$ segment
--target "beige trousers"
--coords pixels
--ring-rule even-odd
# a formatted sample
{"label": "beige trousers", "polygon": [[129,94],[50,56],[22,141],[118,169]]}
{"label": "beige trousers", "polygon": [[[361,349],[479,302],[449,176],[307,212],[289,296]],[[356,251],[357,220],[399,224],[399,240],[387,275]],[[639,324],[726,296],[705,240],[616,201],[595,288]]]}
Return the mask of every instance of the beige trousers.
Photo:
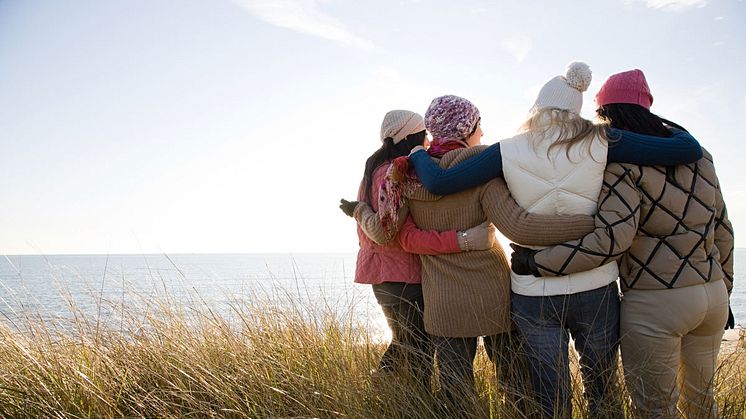
{"label": "beige trousers", "polygon": [[724,281],[719,281],[681,288],[658,290],[628,290],[622,298],[620,321],[621,351],[627,387],[638,415],[644,418],[677,418],[683,416],[689,418],[716,418],[718,412],[713,393],[713,379],[720,345],[728,315],[728,295]]}

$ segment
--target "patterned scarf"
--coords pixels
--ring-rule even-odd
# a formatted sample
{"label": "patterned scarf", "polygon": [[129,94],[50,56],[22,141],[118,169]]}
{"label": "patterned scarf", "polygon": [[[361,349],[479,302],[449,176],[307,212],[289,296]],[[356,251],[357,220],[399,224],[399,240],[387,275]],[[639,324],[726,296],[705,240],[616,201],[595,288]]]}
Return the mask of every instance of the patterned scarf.
{"label": "patterned scarf", "polygon": [[[422,186],[408,156],[402,156],[394,159],[381,183],[378,204],[378,215],[385,232],[387,240],[391,240],[398,233],[397,228],[399,222],[398,212],[405,204],[408,196]],[[458,140],[446,140],[434,139],[427,152],[431,157],[440,158],[450,151],[468,147],[465,142]]]}

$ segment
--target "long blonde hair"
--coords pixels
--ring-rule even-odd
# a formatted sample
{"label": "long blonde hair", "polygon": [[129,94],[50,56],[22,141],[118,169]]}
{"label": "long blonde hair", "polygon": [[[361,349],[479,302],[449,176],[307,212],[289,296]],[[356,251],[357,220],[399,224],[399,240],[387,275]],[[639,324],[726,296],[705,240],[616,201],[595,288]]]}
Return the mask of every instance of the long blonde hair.
{"label": "long blonde hair", "polygon": [[592,156],[591,149],[593,140],[597,137],[604,141],[608,142],[609,138],[606,131],[608,124],[597,124],[567,110],[556,108],[542,108],[532,112],[526,121],[520,126],[519,133],[531,132],[534,138],[540,138],[546,135],[551,128],[559,128],[559,137],[549,147],[547,151],[548,157],[551,150],[556,147],[565,147],[566,156],[570,158],[569,151],[572,146],[585,144],[588,148],[588,154]]}

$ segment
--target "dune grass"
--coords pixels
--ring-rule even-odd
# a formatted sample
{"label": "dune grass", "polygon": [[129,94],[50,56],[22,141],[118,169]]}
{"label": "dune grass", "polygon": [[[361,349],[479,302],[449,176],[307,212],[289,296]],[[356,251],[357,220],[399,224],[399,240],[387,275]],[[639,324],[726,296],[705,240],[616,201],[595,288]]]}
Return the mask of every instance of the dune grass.
{"label": "dune grass", "polygon": [[[449,413],[427,392],[420,391],[404,377],[388,377],[383,383],[371,375],[385,347],[349,316],[339,315],[339,308],[313,308],[274,301],[233,302],[229,315],[219,315],[204,304],[186,307],[167,302],[147,302],[143,305],[120,308],[121,318],[107,322],[75,310],[71,321],[50,321],[27,314],[22,327],[0,322],[0,417],[354,417],[425,418],[456,415]],[[724,417],[742,417],[746,411],[746,373],[743,369],[746,348],[742,343],[736,350],[724,355],[717,380],[718,400]],[[479,417],[521,417],[525,415],[502,394],[486,356],[481,350],[475,365],[477,396],[470,411]],[[574,395],[577,417],[584,412],[578,389]],[[579,380],[575,369],[574,380]]]}

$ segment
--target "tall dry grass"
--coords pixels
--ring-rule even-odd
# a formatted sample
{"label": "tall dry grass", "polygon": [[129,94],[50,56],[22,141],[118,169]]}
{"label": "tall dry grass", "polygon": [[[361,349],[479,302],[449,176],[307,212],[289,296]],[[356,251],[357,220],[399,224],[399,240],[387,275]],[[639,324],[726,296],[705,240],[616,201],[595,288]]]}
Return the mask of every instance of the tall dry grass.
{"label": "tall dry grass", "polygon": [[[233,302],[229,313],[218,314],[202,303],[184,307],[167,300],[117,308],[121,314],[115,321],[85,314],[72,305],[71,321],[52,321],[27,313],[21,325],[0,322],[0,416],[5,417],[307,417],[372,417],[407,418],[456,417],[464,413],[446,411],[428,392],[421,391],[404,377],[389,377],[383,382],[372,382],[371,370],[375,369],[384,347],[349,316],[339,315],[339,307],[313,308],[274,301]],[[724,357],[717,383],[719,405],[724,417],[742,417],[746,411],[746,374],[743,369],[746,347],[742,346]],[[476,365],[477,398],[471,402],[470,414],[482,417],[526,417],[503,393],[484,353],[480,352]],[[585,412],[580,391],[574,393],[576,417]]]}

